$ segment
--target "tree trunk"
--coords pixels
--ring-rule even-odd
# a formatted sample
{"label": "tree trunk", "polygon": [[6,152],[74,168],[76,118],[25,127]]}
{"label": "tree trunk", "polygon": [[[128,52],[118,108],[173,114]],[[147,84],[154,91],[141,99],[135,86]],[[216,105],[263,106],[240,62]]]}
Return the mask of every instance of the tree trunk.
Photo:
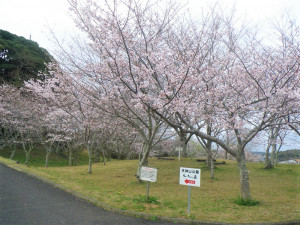
{"label": "tree trunk", "polygon": [[29,143],[29,149],[28,151],[26,145],[22,132],[21,135],[23,149],[25,153],[26,160],[25,161],[25,165],[28,166],[30,158],[30,153],[32,148],[31,147]]}
{"label": "tree trunk", "polygon": [[280,126],[278,126],[274,131],[274,128],[271,129],[270,134],[269,142],[267,151],[266,156],[269,154],[269,150],[270,146],[272,148],[270,160],[268,157],[268,159],[266,158],[266,167],[264,168],[270,169],[268,168],[273,168],[276,162],[275,161],[276,156],[275,156],[277,148],[277,144],[278,132],[280,128]]}
{"label": "tree trunk", "polygon": [[32,149],[30,149],[26,151],[25,149],[25,151],[26,158],[25,165],[27,165],[28,167],[30,159],[30,154]]}
{"label": "tree trunk", "polygon": [[78,165],[79,157],[79,153],[77,148],[74,153],[73,151],[74,156],[73,159],[73,165],[76,166]]}
{"label": "tree trunk", "polygon": [[[214,174],[214,167],[213,158],[212,147],[212,143],[211,141],[207,141],[205,146],[207,153],[207,164],[208,168],[212,169],[211,170],[211,174]],[[213,178],[212,176],[211,178]]]}
{"label": "tree trunk", "polygon": [[51,151],[47,150],[46,154],[45,167],[48,167],[49,156],[50,156]]}
{"label": "tree trunk", "polygon": [[[230,131],[226,130],[226,144],[228,147],[230,143],[229,136],[229,132]],[[227,161],[228,157],[228,153],[229,152],[225,151],[225,158]]]}
{"label": "tree trunk", "polygon": [[272,166],[271,160],[270,162],[269,154],[270,144],[268,144],[268,146],[266,150],[265,159],[265,167],[263,168],[268,169],[274,168]]}
{"label": "tree trunk", "polygon": [[212,154],[207,150],[206,149],[207,153],[206,162],[208,168],[211,168],[211,162]]}
{"label": "tree trunk", "polygon": [[10,157],[10,160],[13,160],[14,157],[16,152],[16,145],[13,145],[12,150]]}
{"label": "tree trunk", "polygon": [[272,143],[271,160],[270,158],[270,160],[273,167],[274,167],[275,163],[275,160],[276,156],[275,155],[277,147],[276,143]]}
{"label": "tree trunk", "polygon": [[144,153],[140,163],[141,166],[145,166],[148,165],[148,159],[151,148],[150,145],[147,145],[146,147],[146,151]]}
{"label": "tree trunk", "polygon": [[100,161],[100,149],[99,148],[95,148],[94,157],[94,163],[99,163]]}
{"label": "tree trunk", "polygon": [[140,178],[141,168],[141,162],[140,164],[141,160],[141,156],[143,152],[144,149],[142,149],[142,151],[139,155],[139,161],[137,170],[136,177],[137,177],[139,182],[140,182],[142,181],[138,178]]}
{"label": "tree trunk", "polygon": [[212,156],[210,157],[211,161],[211,174],[210,178],[213,179],[214,177],[214,160]]}
{"label": "tree trunk", "polygon": [[138,171],[137,170],[137,175],[136,175],[139,181],[140,182],[141,182],[140,177],[140,173],[142,165],[143,166],[147,166],[148,164],[148,160],[149,154],[151,150],[151,144],[146,144],[145,149],[146,150],[142,152],[143,154],[142,153],[142,158],[139,162]]}
{"label": "tree trunk", "polygon": [[88,173],[91,174],[92,174],[92,160],[93,159],[89,158],[89,162]]}
{"label": "tree trunk", "polygon": [[104,148],[102,152],[103,154],[103,163],[105,167],[105,151]]}
{"label": "tree trunk", "polygon": [[70,147],[69,150],[69,159],[68,160],[69,166],[73,166],[73,151]]}
{"label": "tree trunk", "polygon": [[54,141],[50,143],[50,145],[45,147],[46,149],[46,154],[45,167],[49,167],[48,166],[49,157],[52,151],[52,147],[54,143]]}
{"label": "tree trunk", "polygon": [[92,174],[92,159],[93,153],[92,155],[92,150],[89,146],[88,149],[89,162],[88,173],[91,174]]}
{"label": "tree trunk", "polygon": [[244,199],[251,199],[250,191],[250,187],[249,180],[248,171],[246,167],[246,161],[244,152],[243,150],[241,155],[237,157],[238,167],[239,165],[240,176],[241,194],[241,198]]}
{"label": "tree trunk", "polygon": [[180,138],[182,149],[182,157],[185,158],[187,157],[187,134],[182,134],[181,133]]}

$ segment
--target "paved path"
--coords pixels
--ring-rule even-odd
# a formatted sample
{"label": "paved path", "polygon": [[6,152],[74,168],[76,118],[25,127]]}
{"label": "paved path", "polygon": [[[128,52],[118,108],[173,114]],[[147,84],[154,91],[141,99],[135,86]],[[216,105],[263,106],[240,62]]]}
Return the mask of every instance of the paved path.
{"label": "paved path", "polygon": [[92,204],[78,198],[48,184],[35,178],[0,164],[0,225],[128,225],[137,225],[141,224],[146,225],[163,224],[170,225],[175,223],[146,220],[118,214],[113,213],[102,209]]}

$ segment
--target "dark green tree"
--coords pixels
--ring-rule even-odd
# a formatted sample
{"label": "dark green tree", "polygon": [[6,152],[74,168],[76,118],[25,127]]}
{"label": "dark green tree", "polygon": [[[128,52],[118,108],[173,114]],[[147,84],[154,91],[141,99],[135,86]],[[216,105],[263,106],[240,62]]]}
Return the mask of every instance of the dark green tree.
{"label": "dark green tree", "polygon": [[0,29],[0,85],[6,84],[10,84],[16,86],[22,86],[24,82],[30,79],[39,79],[43,80],[45,78],[43,74],[48,72],[46,64],[50,62],[52,57],[50,55],[46,50],[42,48],[35,42],[16,35]]}

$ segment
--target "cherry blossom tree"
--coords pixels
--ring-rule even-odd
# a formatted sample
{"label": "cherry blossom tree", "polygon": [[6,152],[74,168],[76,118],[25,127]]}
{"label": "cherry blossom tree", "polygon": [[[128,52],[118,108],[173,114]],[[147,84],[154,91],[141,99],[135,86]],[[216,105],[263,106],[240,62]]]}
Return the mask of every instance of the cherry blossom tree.
{"label": "cherry blossom tree", "polygon": [[[32,81],[26,84],[26,87],[30,89],[36,93],[45,98],[61,110],[56,112],[63,111],[65,115],[67,114],[73,122],[72,125],[76,131],[77,137],[76,139],[81,141],[81,145],[88,151],[89,159],[89,166],[88,173],[92,173],[92,151],[91,147],[93,144],[95,135],[94,134],[94,129],[98,123],[96,121],[97,113],[94,112],[95,107],[79,90],[77,83],[73,79],[72,81],[72,76],[67,76],[68,74],[60,69],[59,67],[55,67],[54,78],[50,78],[44,82],[34,82]],[[54,135],[51,142],[55,140],[56,135]],[[54,114],[54,117],[50,117],[54,120],[56,119]],[[80,137],[79,139],[78,134]]]}
{"label": "cherry blossom tree", "polygon": [[[107,62],[102,60],[106,57],[111,63],[117,63],[114,59],[113,54],[118,54],[119,49],[114,49],[108,45],[114,41],[108,39],[104,40],[101,36],[101,33],[97,33],[92,39],[96,38],[105,41],[107,45],[102,49],[102,46],[89,42],[85,45],[78,42],[75,43],[78,48],[71,48],[79,50],[81,57],[74,56],[58,44],[58,47],[61,47],[60,56],[65,56],[62,62],[65,72],[71,74],[70,76],[77,81],[71,81],[79,92],[95,105],[96,105],[101,113],[107,113],[122,119],[138,133],[142,139],[143,144],[141,161],[139,167],[147,164],[148,158],[152,148],[160,141],[164,139],[164,135],[168,129],[163,123],[162,119],[154,115],[153,111],[146,105],[141,103],[131,91],[134,89],[127,89],[130,85],[130,77],[118,80],[112,75],[115,73],[123,76],[123,70],[127,68],[121,64],[117,66],[117,70],[113,72]],[[105,1],[108,12],[102,11],[103,14],[110,13],[116,13],[117,7],[118,3],[128,8],[127,2],[115,2],[111,5],[109,1]],[[175,16],[174,12],[170,13],[166,11],[168,15],[166,15],[164,21],[160,21],[158,17],[156,28],[161,29],[171,20],[168,16]],[[73,7],[75,13],[78,13],[77,8],[77,1],[70,1],[71,7]],[[133,63],[137,64],[135,70],[141,68],[138,66],[139,56]],[[118,31],[109,26],[109,21],[105,25],[114,32]],[[136,5],[139,11],[138,2],[133,1],[129,4]],[[153,29],[150,35],[156,35],[157,29]],[[140,15],[141,11],[135,13],[127,11],[132,14]],[[136,55],[140,53],[138,51],[133,49]],[[101,54],[105,51],[108,57]],[[112,37],[116,34],[112,33],[108,35]],[[92,4],[91,9],[97,6]],[[111,74],[105,72],[111,70]],[[148,2],[145,7],[150,6]],[[124,14],[119,10],[120,15]],[[99,19],[102,23],[104,20]],[[164,15],[163,12],[159,14]],[[140,23],[144,23],[142,20]],[[122,26],[120,24],[116,26]],[[123,86],[125,83],[125,89]],[[146,96],[145,92],[143,95]]]}
{"label": "cherry blossom tree", "polygon": [[[99,4],[95,1],[81,2],[74,0],[70,0],[70,5],[78,27],[89,37],[88,43],[98,60],[87,63],[83,62],[77,69],[82,74],[75,79],[95,84],[89,87],[91,96],[103,99],[117,99],[123,101],[123,106],[128,104],[127,110],[138,109],[130,113],[136,117],[162,119],[172,127],[176,129],[180,129],[182,133],[193,134],[204,140],[216,143],[237,160],[240,172],[241,194],[242,198],[251,198],[245,151],[246,146],[260,132],[286,116],[299,114],[299,29],[293,33],[294,41],[286,43],[286,54],[282,54],[283,48],[273,45],[268,45],[258,40],[251,30],[244,26],[238,26],[232,15],[224,16],[217,11],[212,11],[199,22],[190,21],[184,17],[179,20],[178,5],[173,2],[164,5],[150,1],[104,1]],[[223,130],[232,132],[235,136],[237,145],[231,146],[221,138],[198,128],[198,124],[206,121],[213,124]],[[122,111],[116,110],[120,117],[125,115]],[[143,112],[143,117],[136,112]]]}
{"label": "cherry blossom tree", "polygon": [[15,96],[15,92],[16,90],[15,88],[8,85],[2,85],[0,88],[0,111],[1,115],[2,115],[0,119],[1,129],[2,130],[1,135],[1,148],[8,147],[11,151],[10,159],[12,160],[13,159],[17,149],[17,144],[20,138],[19,134],[16,130],[15,125],[16,120],[15,116],[11,111],[11,105],[14,100]]}
{"label": "cherry blossom tree", "polygon": [[[262,49],[259,43],[255,41],[247,42],[238,44],[239,39],[233,43],[224,39],[228,51],[222,61],[218,63],[221,67],[218,74],[215,78],[218,85],[206,92],[214,106],[211,115],[214,115],[214,119],[218,121],[227,129],[234,131],[236,138],[237,145],[234,149],[219,139],[196,130],[194,126],[185,119],[184,114],[179,112],[178,114],[187,125],[193,130],[196,135],[215,142],[237,159],[240,169],[241,189],[243,198],[250,198],[250,191],[248,173],[246,167],[245,147],[258,133],[290,113],[297,112],[295,106],[299,108],[297,93],[299,89],[299,70],[294,68],[299,68],[299,56],[295,55],[297,46],[289,46],[293,49],[291,54],[287,57],[281,57],[281,51],[272,47]],[[194,90],[201,90],[201,82],[200,86]],[[193,101],[200,103],[204,100],[199,99],[198,101]],[[232,36],[238,36],[230,32]],[[193,96],[197,96],[196,92]],[[188,86],[189,90],[192,87]]]}
{"label": "cherry blossom tree", "polygon": [[[39,133],[40,143],[44,146],[46,154],[45,161],[45,167],[48,167],[48,162],[50,154],[62,144],[69,143],[75,139],[73,135],[74,131],[71,129],[70,124],[75,124],[72,120],[69,115],[59,108],[55,107],[56,106],[49,107],[51,104],[43,102],[45,103],[39,107],[47,107],[48,111],[44,111],[43,116],[39,119],[41,119],[40,127],[41,131]],[[70,155],[72,156],[72,152]]]}
{"label": "cherry blossom tree", "polygon": [[[37,101],[32,93],[28,92],[26,89],[22,88],[19,89],[12,86],[1,86],[1,93],[3,97],[1,100],[1,106],[3,114],[2,120],[1,122],[5,129],[9,129],[9,132],[13,135],[9,136],[13,139],[14,144],[21,144],[25,153],[26,159],[24,164],[28,165],[30,160],[30,155],[32,151],[34,146],[38,143],[38,133],[37,133],[40,115],[41,115],[41,111],[37,108],[35,103]],[[11,158],[15,151],[14,147]]]}

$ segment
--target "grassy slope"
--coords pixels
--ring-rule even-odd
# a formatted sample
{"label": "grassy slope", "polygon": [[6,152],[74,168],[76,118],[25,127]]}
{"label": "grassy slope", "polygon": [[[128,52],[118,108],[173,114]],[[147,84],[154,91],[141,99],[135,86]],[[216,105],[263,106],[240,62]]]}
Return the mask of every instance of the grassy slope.
{"label": "grassy slope", "polygon": [[[272,170],[264,170],[262,164],[248,163],[251,189],[251,193],[254,199],[260,201],[261,204],[251,207],[239,206],[234,203],[234,199],[239,195],[239,173],[236,163],[228,161],[226,165],[219,165],[215,172],[216,179],[212,180],[209,178],[210,172],[204,165],[197,162],[193,159],[185,159],[181,161],[166,161],[154,159],[150,159],[149,166],[158,168],[158,182],[150,184],[150,195],[155,197],[161,204],[152,204],[136,201],[135,198],[140,195],[145,195],[146,189],[146,183],[137,183],[134,175],[136,172],[137,164],[137,160],[123,161],[113,161],[106,164],[93,164],[93,174],[87,174],[88,169],[86,165],[74,167],[59,166],[67,163],[62,159],[56,163],[54,155],[51,162],[56,165],[49,168],[43,168],[43,162],[37,161],[33,161],[29,170],[69,188],[117,208],[133,211],[144,212],[159,216],[165,216],[179,218],[190,218],[205,221],[213,221],[243,223],[250,222],[270,222],[300,220],[299,210],[300,208],[299,202],[300,182],[300,165],[280,165]],[[188,187],[179,185],[179,167],[202,168],[201,188],[193,187],[191,195],[191,215],[187,217],[187,197]],[[17,155],[17,158],[22,156]]]}

